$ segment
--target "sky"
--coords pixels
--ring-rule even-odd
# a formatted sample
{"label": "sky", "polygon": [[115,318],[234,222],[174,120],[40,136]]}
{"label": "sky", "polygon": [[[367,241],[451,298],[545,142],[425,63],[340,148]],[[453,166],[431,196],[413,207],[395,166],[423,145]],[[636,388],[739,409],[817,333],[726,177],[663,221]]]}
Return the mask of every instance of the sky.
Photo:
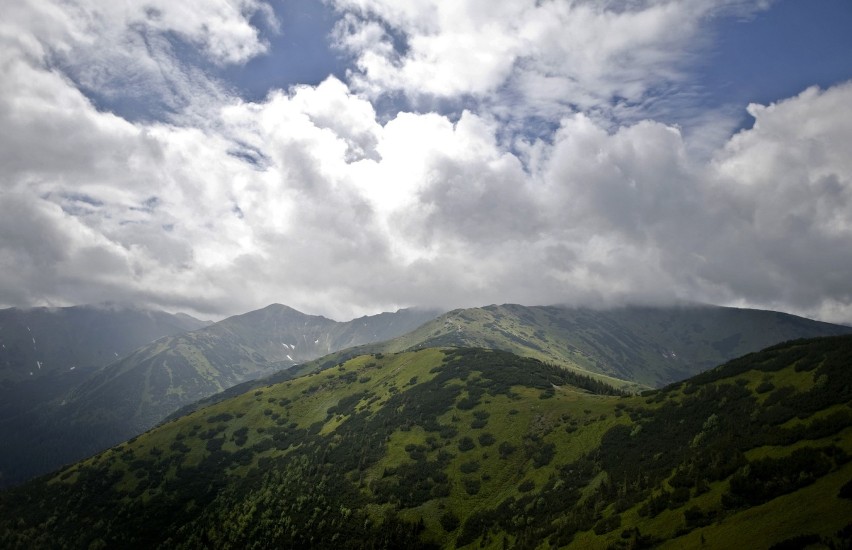
{"label": "sky", "polygon": [[61,306],[108,301],[130,303],[216,319],[277,303],[340,320],[411,306],[452,308],[504,303],[600,307],[695,302],[779,310],[833,322],[852,323],[852,4],[847,0],[409,0],[206,0],[115,2],[108,0],[25,0],[4,5],[0,39],[0,307]]}

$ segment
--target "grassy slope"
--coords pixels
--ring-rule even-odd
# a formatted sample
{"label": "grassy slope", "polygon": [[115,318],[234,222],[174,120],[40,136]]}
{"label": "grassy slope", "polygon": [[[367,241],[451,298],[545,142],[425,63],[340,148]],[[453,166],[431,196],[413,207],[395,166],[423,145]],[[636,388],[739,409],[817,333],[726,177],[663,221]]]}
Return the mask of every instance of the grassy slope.
{"label": "grassy slope", "polygon": [[[852,337],[789,344],[743,358],[685,383],[642,397],[621,398],[589,394],[569,385],[566,375],[537,363],[497,352],[425,350],[384,356],[361,356],[322,372],[258,389],[168,423],[129,442],[0,497],[0,545],[11,548],[60,542],[70,547],[97,545],[245,546],[255,541],[267,546],[358,547],[367,540],[388,546],[546,547],[546,543],[597,548],[668,542],[673,547],[697,546],[703,536],[708,548],[763,547],[804,533],[833,538],[852,518],[852,500],[838,497],[838,488],[852,479],[852,406]],[[757,500],[744,484],[746,471],[774,492]],[[792,478],[783,472],[794,451],[809,453]],[[760,460],[771,460],[772,468],[760,468]]]}
{"label": "grassy slope", "polygon": [[708,306],[657,307],[629,307],[601,310],[552,307],[530,307],[509,304],[452,311],[419,328],[376,349],[393,352],[422,347],[449,345],[500,349],[608,377],[609,382],[635,388],[639,385],[658,387],[687,378],[731,359],[787,340],[850,333],[852,328],[824,323],[776,312]]}

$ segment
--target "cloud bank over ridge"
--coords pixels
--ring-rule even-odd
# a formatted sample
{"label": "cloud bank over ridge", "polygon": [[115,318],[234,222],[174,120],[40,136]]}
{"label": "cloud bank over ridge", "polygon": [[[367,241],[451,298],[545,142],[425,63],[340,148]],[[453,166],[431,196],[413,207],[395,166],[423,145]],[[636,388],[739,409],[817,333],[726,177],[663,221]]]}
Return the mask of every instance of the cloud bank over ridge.
{"label": "cloud bank over ridge", "polygon": [[[691,300],[782,309],[834,321],[852,322],[852,165],[846,146],[852,139],[852,83],[808,90],[770,105],[748,105],[753,125],[728,137],[709,154],[695,154],[685,129],[654,118],[651,104],[680,85],[683,67],[711,37],[703,30],[712,18],[753,15],[769,4],[729,2],[710,7],[695,1],[530,2],[454,3],[337,0],[339,22],[331,38],[355,60],[345,82],[332,76],[321,83],[271,91],[261,102],[244,101],[206,67],[242,63],[268,51],[260,26],[274,28],[275,12],[261,1],[179,4],[153,1],[134,7],[92,1],[20,3],[0,25],[0,126],[0,304],[56,305],[119,299],[214,316],[236,313],[275,301],[339,318],[408,305],[473,306],[496,302],[597,305]],[[161,107],[161,118],[116,115],[109,104],[134,99]],[[548,121],[550,131],[525,131],[532,118]],[[386,99],[397,101],[397,109],[379,110]]]}

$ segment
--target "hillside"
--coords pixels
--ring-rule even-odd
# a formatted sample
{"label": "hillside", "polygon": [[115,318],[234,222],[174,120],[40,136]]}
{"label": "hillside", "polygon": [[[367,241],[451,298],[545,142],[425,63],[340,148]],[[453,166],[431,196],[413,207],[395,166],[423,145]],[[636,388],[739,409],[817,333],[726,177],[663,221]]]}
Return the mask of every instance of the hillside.
{"label": "hillside", "polygon": [[342,323],[318,316],[306,315],[286,306],[275,304],[259,310],[232,317],[199,330],[159,339],[141,347],[76,383],[70,393],[62,395],[62,403],[24,418],[16,417],[13,427],[16,431],[2,457],[2,471],[8,483],[53,469],[108,447],[150,428],[180,407],[245,381],[267,375],[341,348],[398,336],[437,316],[438,312],[423,310],[401,310]]}
{"label": "hillside", "polygon": [[464,346],[497,349],[611,377],[610,382],[627,381],[647,387],[658,387],[687,378],[734,358],[787,340],[852,333],[852,327],[829,324],[778,312],[697,305],[666,307],[624,307],[604,310],[558,307],[530,307],[509,304],[452,311],[385,345],[370,347],[371,351],[393,352],[435,346]]}
{"label": "hillside", "polygon": [[343,348],[389,338],[406,332],[435,316],[437,312],[408,310],[341,323],[319,316],[306,315],[286,306],[275,304],[262,309],[229,318],[204,329],[157,341],[138,349],[123,359],[104,369],[77,388],[64,408],[64,416],[78,421],[119,424],[124,438],[147,429],[179,407],[228,388],[242,381],[257,378]]}
{"label": "hillside", "polygon": [[[628,391],[636,392],[682,380],[738,356],[791,339],[852,333],[852,327],[829,324],[778,312],[696,305],[672,307],[627,307],[604,310],[558,307],[531,307],[507,304],[455,310],[427,322],[412,331],[387,341],[346,348],[301,365],[292,372],[278,372],[269,381],[282,381],[362,354],[393,353],[430,347],[453,346],[498,349],[558,365]],[[176,417],[267,383],[264,378],[247,382],[182,407],[170,416]]]}
{"label": "hillside", "polygon": [[70,391],[99,369],[141,346],[163,337],[176,335],[208,325],[190,316],[116,305],[101,305],[60,308],[0,309],[0,439],[3,443],[0,455],[0,487],[18,477],[18,467],[22,465],[27,469],[44,462],[40,455],[20,457],[21,452],[26,454],[25,445],[37,434],[39,419],[58,407]]}
{"label": "hillside", "polygon": [[475,548],[536,548],[540,547],[615,548],[647,547],[768,548],[776,544],[820,541],[836,545],[852,536],[852,336],[789,342],[736,360],[684,382],[639,396],[601,395],[606,389],[594,380],[504,352],[472,349],[425,349],[414,352],[360,356],[314,374],[251,391],[173,421],[60,472],[0,494],[0,547],[152,547]]}

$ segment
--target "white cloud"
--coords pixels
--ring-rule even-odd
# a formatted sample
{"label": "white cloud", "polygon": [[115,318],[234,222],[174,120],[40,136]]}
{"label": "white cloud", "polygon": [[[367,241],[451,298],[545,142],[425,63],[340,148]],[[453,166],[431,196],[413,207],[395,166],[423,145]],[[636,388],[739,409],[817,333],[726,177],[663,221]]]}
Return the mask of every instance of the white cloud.
{"label": "white cloud", "polygon": [[[678,128],[648,119],[617,126],[593,113],[564,112],[554,119],[559,129],[542,139],[506,139],[502,112],[490,113],[491,103],[452,118],[434,113],[403,112],[381,121],[367,95],[332,77],[321,84],[271,92],[262,102],[248,102],[217,92],[188,109],[198,115],[165,122],[133,122],[96,108],[49,55],[94,59],[87,33],[134,53],[132,8],[109,7],[96,25],[61,18],[71,4],[41,3],[39,18],[17,3],[9,22],[0,23],[0,127],[0,302],[11,305],[83,303],[110,299],[135,301],[218,316],[278,302],[340,318],[405,305],[475,306],[494,302],[608,304],[627,300],[657,302],[676,298],[780,308],[837,320],[852,321],[852,215],[852,164],[845,148],[852,138],[852,84],[811,90],[771,106],[749,106],[756,125],[733,136],[708,159],[694,154]],[[708,11],[690,2],[625,4],[623,11],[594,9],[590,3],[500,3],[482,11],[469,1],[452,7],[413,2],[386,4],[365,1],[345,5],[359,16],[380,13],[384,24],[408,33],[410,52],[396,60],[381,24],[356,22],[360,52],[373,51],[395,82],[385,82],[368,71],[358,86],[453,93],[484,93],[552,72],[556,91],[567,73],[575,76],[572,88],[595,104],[605,95],[641,92],[646,81],[621,85],[633,68],[656,67],[669,79],[672,61],[667,52],[681,35],[658,37],[677,13],[689,15],[684,37]],[[148,30],[156,34],[169,27],[218,63],[237,62],[262,50],[262,42],[245,24],[258,3],[208,7],[203,2],[192,17],[165,5]],[[452,41],[437,44],[447,32],[474,45],[510,27],[517,39],[487,51],[476,72],[457,64]],[[559,9],[585,15],[585,26],[564,37],[554,31]],[[583,32],[619,29],[625,32],[586,50]],[[441,69],[432,82],[416,74],[416,62]],[[552,99],[524,92],[523,105]],[[111,71],[121,59],[107,56],[97,60]],[[108,21],[125,30],[101,30]]]}
{"label": "white cloud", "polygon": [[337,27],[337,45],[357,57],[357,70],[350,76],[355,87],[373,96],[400,91],[415,100],[424,96],[455,97],[467,95],[487,101],[505,117],[537,115],[552,117],[575,111],[594,111],[606,118],[639,108],[650,91],[679,80],[690,57],[707,40],[704,31],[707,21],[721,14],[748,14],[767,8],[767,2],[670,0],[646,0],[638,2],[567,0],[503,0],[499,1],[463,0],[451,2],[395,2],[391,0],[334,0],[335,7],[346,15]]}
{"label": "white cloud", "polygon": [[[852,163],[845,146],[852,137],[852,118],[845,107],[852,98],[852,82],[823,91],[813,87],[794,97],[769,106],[751,105],[748,110],[755,118],[754,128],[736,134],[719,154],[714,165],[721,179],[719,184],[732,198],[745,232],[754,241],[751,257],[741,268],[750,275],[754,284],[765,278],[769,283],[761,290],[778,303],[792,303],[801,308],[837,308],[836,302],[851,303],[852,291],[848,283],[852,264]],[[746,289],[734,288],[741,293]]]}
{"label": "white cloud", "polygon": [[145,105],[150,110],[183,110],[202,101],[204,95],[219,100],[225,95],[220,86],[202,70],[182,60],[176,50],[187,44],[214,65],[238,64],[265,52],[268,48],[250,21],[251,16],[262,15],[273,27],[276,23],[271,7],[260,0],[237,0],[222,2],[195,0],[176,2],[153,0],[142,2],[105,2],[97,0],[78,0],[74,2],[48,0],[43,2],[18,2],[4,8],[4,20],[0,25],[0,38],[33,61],[60,68],[85,90],[109,102]]}

